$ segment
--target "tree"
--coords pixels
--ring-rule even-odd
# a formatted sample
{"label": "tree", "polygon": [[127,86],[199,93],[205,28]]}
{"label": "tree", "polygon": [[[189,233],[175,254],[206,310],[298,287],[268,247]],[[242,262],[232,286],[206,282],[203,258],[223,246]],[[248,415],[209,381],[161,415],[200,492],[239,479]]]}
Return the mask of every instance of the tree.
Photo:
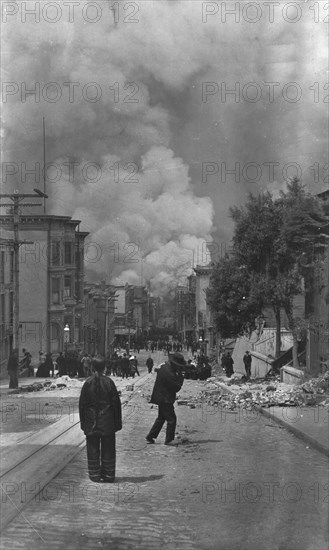
{"label": "tree", "polygon": [[237,263],[244,265],[249,274],[252,275],[252,286],[251,291],[255,300],[259,301],[263,306],[268,305],[272,306],[276,321],[276,356],[280,356],[281,336],[281,317],[282,299],[277,287],[275,264],[275,244],[280,234],[280,218],[277,211],[277,206],[268,192],[257,197],[250,194],[244,207],[234,207],[230,209],[231,216],[235,223],[235,231],[233,239],[233,245],[234,253]]}
{"label": "tree", "polygon": [[252,292],[252,284],[251,277],[242,265],[238,264],[235,258],[230,258],[226,257],[214,265],[210,280],[210,287],[207,294],[207,301],[213,313],[214,320],[222,338],[233,337],[240,335],[246,332],[250,334],[256,325],[255,321],[257,317],[261,312],[262,304],[258,296],[254,296]]}
{"label": "tree", "polygon": [[277,267],[276,274],[277,290],[287,317],[293,340],[293,365],[298,367],[298,334],[303,320],[296,316],[294,312],[294,299],[298,294],[305,293],[314,283],[313,276],[313,261],[316,250],[325,246],[328,241],[328,236],[325,231],[328,227],[329,218],[324,211],[321,203],[317,197],[308,193],[298,179],[294,178],[288,185],[286,192],[280,192],[280,198],[275,202],[280,222],[280,232],[274,244]]}
{"label": "tree", "polygon": [[219,263],[214,269],[211,279],[210,302],[218,328],[225,331],[226,326],[235,336],[255,326],[255,319],[265,304],[271,304],[275,315],[277,327],[276,336],[276,348],[278,354],[280,347],[280,310],[284,309],[293,338],[293,364],[298,367],[298,339],[301,323],[294,310],[294,301],[297,296],[305,292],[312,283],[312,261],[316,248],[325,246],[327,239],[328,219],[318,198],[307,192],[297,178],[287,184],[287,192],[281,192],[279,198],[275,200],[269,192],[256,197],[250,194],[244,207],[234,207],[229,210],[235,225],[233,240],[233,259],[227,259]]}

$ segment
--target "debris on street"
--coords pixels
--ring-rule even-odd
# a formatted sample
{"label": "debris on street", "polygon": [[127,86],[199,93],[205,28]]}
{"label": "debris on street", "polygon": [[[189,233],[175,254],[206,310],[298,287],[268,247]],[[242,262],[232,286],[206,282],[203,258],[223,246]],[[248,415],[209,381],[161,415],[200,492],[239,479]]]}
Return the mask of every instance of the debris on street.
{"label": "debris on street", "polygon": [[10,393],[13,394],[25,393],[43,391],[62,390],[66,388],[68,389],[77,388],[81,388],[85,380],[73,379],[66,375],[50,380],[46,380],[43,382],[36,382],[26,385],[22,385],[16,390],[11,391]]}
{"label": "debris on street", "polygon": [[[187,396],[182,399],[178,396],[177,405],[193,408],[200,407],[205,403],[212,406],[220,406],[225,409],[232,410],[237,408],[252,409],[259,407],[267,408],[275,406],[284,407],[311,406],[318,405],[329,407],[329,372],[326,373],[316,378],[311,379],[300,385],[293,386],[279,382],[278,377],[271,379],[271,383],[265,379],[259,379],[240,384],[238,380],[233,380],[231,384],[219,385],[220,380],[213,377],[206,381],[206,387],[196,395]],[[225,386],[229,386],[229,390],[234,391],[234,393],[226,393]]]}
{"label": "debris on street", "polygon": [[[259,380],[245,384],[236,386],[234,395],[223,394],[221,398],[221,405],[225,408],[233,409],[237,407],[251,409],[258,406],[267,408],[274,406],[287,407],[306,406],[313,406],[318,404],[329,407],[329,372],[326,373],[316,378],[311,379],[300,385],[292,386],[275,380],[269,385],[267,380]],[[218,400],[218,390],[213,390],[209,401]],[[207,398],[207,391],[204,396]],[[322,396],[327,398],[322,400]]]}

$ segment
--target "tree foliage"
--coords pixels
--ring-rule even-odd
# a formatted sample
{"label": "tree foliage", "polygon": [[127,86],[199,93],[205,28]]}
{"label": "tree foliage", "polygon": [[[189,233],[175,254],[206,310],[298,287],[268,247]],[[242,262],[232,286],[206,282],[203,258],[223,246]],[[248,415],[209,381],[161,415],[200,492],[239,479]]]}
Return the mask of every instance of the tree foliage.
{"label": "tree foliage", "polygon": [[[281,308],[285,310],[294,339],[294,364],[297,365],[297,331],[300,324],[294,313],[294,299],[312,284],[312,267],[314,256],[318,248],[324,247],[328,241],[328,219],[317,197],[307,192],[298,179],[293,179],[287,186],[287,192],[281,192],[279,197],[275,199],[269,192],[258,196],[249,195],[247,202],[243,207],[231,207],[230,213],[235,225],[233,240],[232,258],[225,258],[214,266],[209,294],[209,303],[214,315],[217,327],[223,336],[230,334],[236,336],[249,331],[255,326],[255,320],[265,304],[272,306],[279,326]],[[277,340],[280,341],[280,325]]]}
{"label": "tree foliage", "polygon": [[214,266],[211,276],[210,287],[207,296],[207,300],[213,312],[216,325],[222,337],[233,337],[242,334],[246,331],[250,333],[255,327],[255,320],[261,311],[262,304],[258,297],[253,296],[251,278],[245,268],[237,263],[235,258],[227,258],[223,259]]}

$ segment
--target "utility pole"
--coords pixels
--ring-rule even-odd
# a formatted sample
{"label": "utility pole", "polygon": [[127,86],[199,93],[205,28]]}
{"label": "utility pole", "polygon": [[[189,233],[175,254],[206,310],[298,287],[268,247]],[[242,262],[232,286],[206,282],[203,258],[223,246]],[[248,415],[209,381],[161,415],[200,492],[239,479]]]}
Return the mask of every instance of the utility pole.
{"label": "utility pole", "polygon": [[13,247],[13,284],[14,288],[13,299],[13,342],[12,347],[13,349],[18,348],[19,336],[19,246],[22,244],[30,244],[32,241],[19,241],[20,208],[38,206],[42,206],[42,203],[23,203],[24,199],[29,198],[38,198],[36,197],[48,198],[48,196],[38,189],[34,189],[35,193],[34,194],[28,193],[19,193],[17,189],[14,193],[4,194],[0,194],[0,199],[8,199],[12,201],[11,203],[0,203],[0,207],[10,207],[12,210],[12,215],[14,238],[11,242]]}

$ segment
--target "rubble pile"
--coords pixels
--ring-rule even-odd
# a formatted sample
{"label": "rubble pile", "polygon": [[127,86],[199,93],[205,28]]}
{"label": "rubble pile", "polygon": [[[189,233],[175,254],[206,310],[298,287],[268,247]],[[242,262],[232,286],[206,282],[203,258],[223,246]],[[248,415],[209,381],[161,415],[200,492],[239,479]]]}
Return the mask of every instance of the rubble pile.
{"label": "rubble pile", "polygon": [[13,391],[9,393],[20,393],[44,391],[60,390],[64,389],[81,388],[84,382],[84,380],[73,379],[66,375],[52,380],[47,380],[43,382],[35,382],[31,384],[25,385],[20,386],[17,390],[13,390]]}
{"label": "rubble pile", "polygon": [[[269,408],[273,406],[288,407],[321,405],[329,408],[329,371],[317,378],[313,378],[298,386],[293,386],[281,383],[272,379],[270,384],[263,379],[247,384],[243,384],[244,388],[239,384],[236,385],[234,394],[226,394],[224,389],[213,383],[213,379],[209,381],[207,389],[202,391],[196,401],[215,406],[219,405],[225,409],[233,410],[237,408],[251,409],[259,407]],[[325,396],[325,400],[320,398]]]}

